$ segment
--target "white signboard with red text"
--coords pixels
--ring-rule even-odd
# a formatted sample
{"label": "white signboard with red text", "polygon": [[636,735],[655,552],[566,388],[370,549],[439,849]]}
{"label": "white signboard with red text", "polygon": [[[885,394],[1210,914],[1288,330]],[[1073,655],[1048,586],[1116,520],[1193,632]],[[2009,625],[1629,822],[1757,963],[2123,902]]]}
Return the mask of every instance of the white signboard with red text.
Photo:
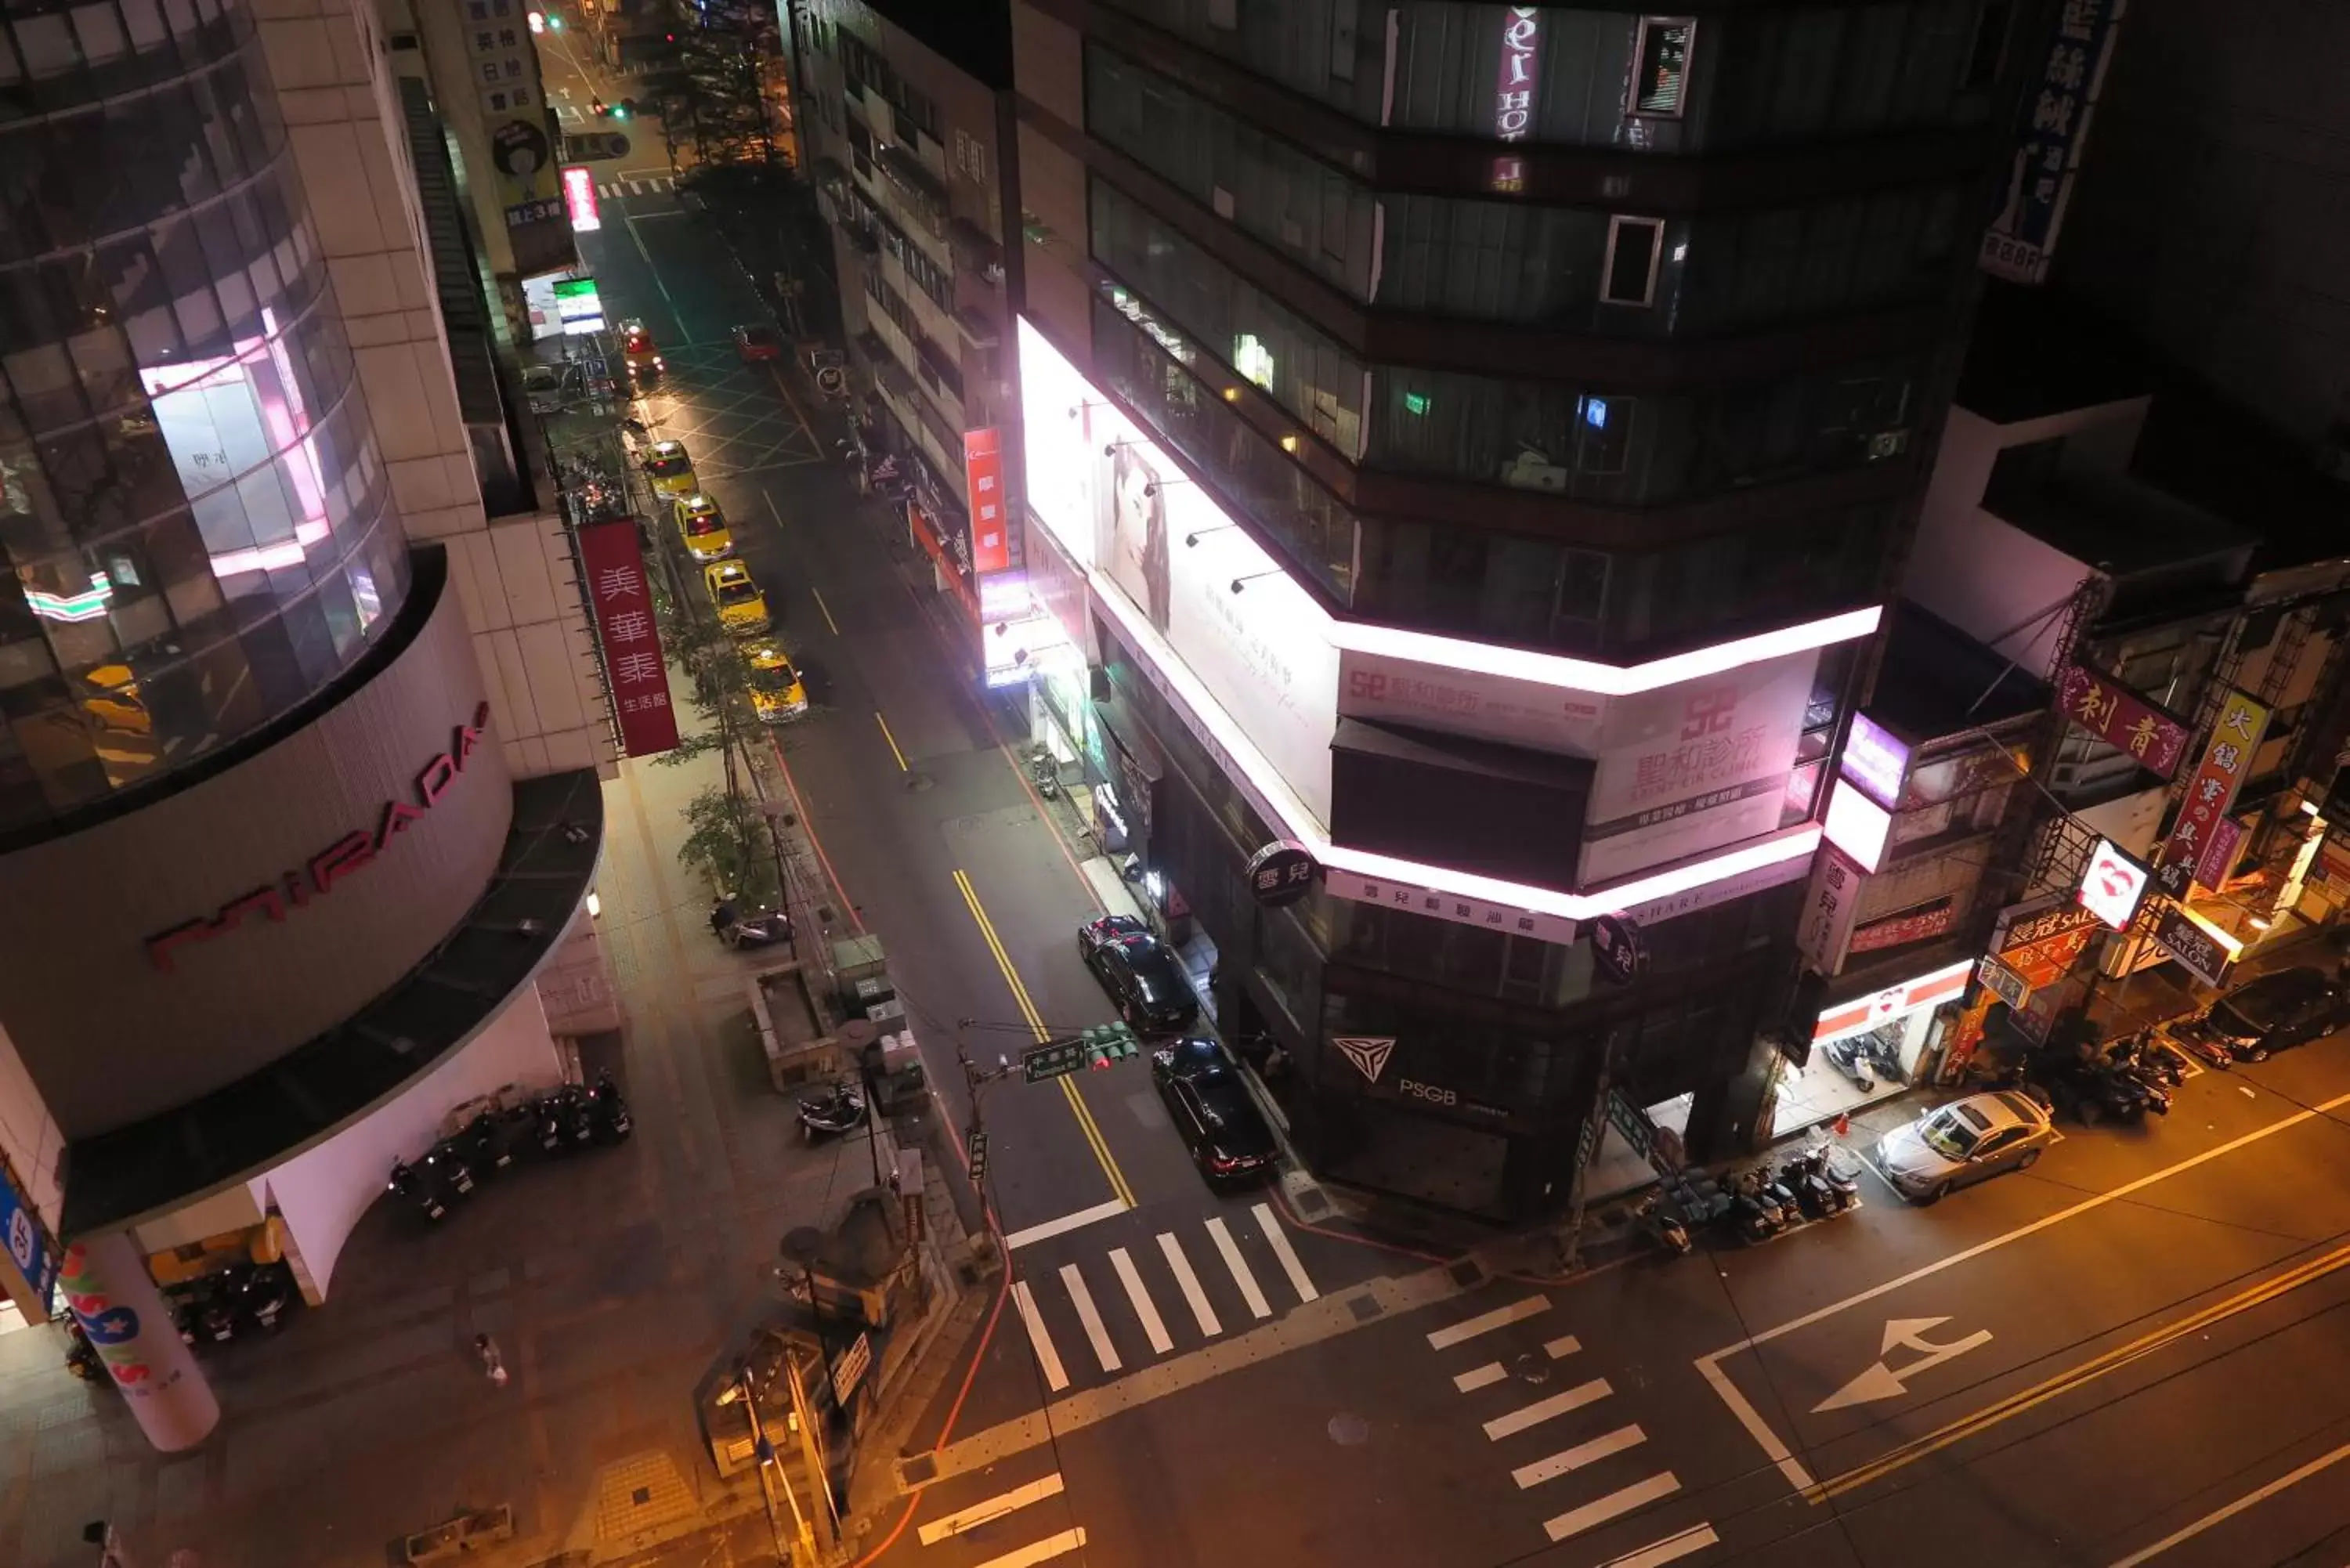
{"label": "white signboard with red text", "polygon": [[2078,894],[2080,905],[2116,931],[2128,929],[2146,893],[2150,875],[2144,865],[2123,852],[2109,840],[2099,838],[2089,856]]}

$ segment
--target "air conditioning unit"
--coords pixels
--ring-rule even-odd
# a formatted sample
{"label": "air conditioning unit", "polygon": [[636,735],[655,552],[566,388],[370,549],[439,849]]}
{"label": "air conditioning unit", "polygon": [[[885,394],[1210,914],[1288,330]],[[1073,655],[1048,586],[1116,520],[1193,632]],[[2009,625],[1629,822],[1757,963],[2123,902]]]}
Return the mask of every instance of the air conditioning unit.
{"label": "air conditioning unit", "polygon": [[1906,452],[1910,432],[1906,429],[1874,433],[1867,438],[1866,455],[1871,462],[1897,457]]}

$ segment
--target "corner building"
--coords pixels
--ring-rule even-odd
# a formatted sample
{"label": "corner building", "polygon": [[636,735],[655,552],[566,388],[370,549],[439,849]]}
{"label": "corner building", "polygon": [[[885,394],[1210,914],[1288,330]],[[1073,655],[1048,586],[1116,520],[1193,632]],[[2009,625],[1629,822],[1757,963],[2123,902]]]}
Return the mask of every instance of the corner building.
{"label": "corner building", "polygon": [[[1213,946],[1218,1019],[1228,1039],[1269,1038],[1293,1065],[1281,1091],[1299,1148],[1326,1176],[1478,1214],[1516,1218],[1562,1210],[1602,1085],[1710,1154],[1732,1152],[1765,1128],[1795,967],[1792,931],[1843,726],[1868,678],[1886,587],[1912,519],[1963,331],[1990,164],[2010,113],[2009,5],[1944,0],[1846,5],[1714,4],[1674,13],[1404,0],[1022,0],[1013,6],[1023,228],[1019,343],[1029,579],[1091,661],[1042,715],[1085,752],[1171,939]],[[1283,908],[1256,901],[1244,867],[1274,839],[1303,844],[1321,865],[1311,896]],[[1595,921],[1629,916],[1647,961],[1627,982],[1596,963]]]}
{"label": "corner building", "polygon": [[560,526],[513,522],[497,576],[437,310],[404,123],[371,12],[339,0],[103,0],[11,5],[0,29],[0,540],[12,576],[0,582],[0,1132],[11,1210],[9,1293],[36,1317],[58,1273],[151,1438],[168,1449],[199,1442],[218,1413],[147,1276],[151,1255],[270,1222],[306,1297],[323,1300],[339,1251],[397,1158],[420,1155],[454,1106],[503,1085],[552,1083],[559,1068],[533,978],[573,929],[602,844],[597,766],[609,757],[583,642],[551,630],[548,657],[486,664],[481,638],[568,589]]}

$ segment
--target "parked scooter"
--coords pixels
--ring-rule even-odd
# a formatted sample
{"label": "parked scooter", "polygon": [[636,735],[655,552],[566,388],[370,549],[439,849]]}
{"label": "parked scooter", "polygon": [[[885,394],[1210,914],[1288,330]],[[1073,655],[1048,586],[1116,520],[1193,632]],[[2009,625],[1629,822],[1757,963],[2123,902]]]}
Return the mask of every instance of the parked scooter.
{"label": "parked scooter", "polygon": [[507,1124],[485,1110],[474,1116],[459,1136],[458,1144],[468,1168],[487,1176],[503,1172],[513,1165],[514,1150]]}
{"label": "parked scooter", "polygon": [[758,912],[735,919],[719,934],[723,941],[736,950],[761,949],[792,941],[793,925],[788,916],[779,911],[769,910]]}
{"label": "parked scooter", "polygon": [[435,1146],[425,1157],[422,1164],[428,1177],[443,1184],[452,1199],[469,1196],[474,1189],[475,1182],[472,1170],[461,1155],[455,1140],[448,1139]]}
{"label": "parked scooter", "polygon": [[824,1095],[800,1099],[797,1111],[805,1142],[812,1144],[819,1137],[848,1133],[865,1123],[868,1109],[862,1094],[844,1080],[832,1085]]}
{"label": "parked scooter", "polygon": [[290,1277],[282,1263],[234,1270],[224,1282],[224,1288],[237,1317],[266,1333],[274,1333],[292,1296]]}
{"label": "parked scooter", "polygon": [[65,1360],[68,1370],[75,1376],[85,1381],[98,1381],[105,1376],[103,1365],[78,1320],[68,1314],[65,1319],[68,1336],[68,1343]]}
{"label": "parked scooter", "polygon": [[626,1102],[609,1069],[600,1072],[594,1088],[588,1091],[589,1116],[594,1141],[609,1144],[625,1140],[632,1132],[632,1118]]}
{"label": "parked scooter", "polygon": [[1829,1043],[1820,1049],[1829,1064],[1852,1079],[1863,1092],[1873,1092],[1880,1080],[1901,1078],[1902,1069],[1896,1054],[1872,1033],[1865,1033]]}
{"label": "parked scooter", "polygon": [[448,1206],[436,1183],[423,1172],[404,1161],[395,1161],[387,1189],[416,1208],[429,1221],[438,1221],[446,1217]]}
{"label": "parked scooter", "polygon": [[1062,794],[1058,764],[1049,752],[1041,749],[1032,753],[1030,760],[1032,779],[1038,795],[1045,800],[1058,799]]}
{"label": "parked scooter", "polygon": [[1858,1204],[1858,1184],[1853,1178],[1836,1170],[1830,1162],[1828,1147],[1820,1144],[1793,1154],[1780,1166],[1780,1184],[1792,1189],[1804,1216],[1813,1220],[1828,1219],[1844,1214]]}
{"label": "parked scooter", "polygon": [[1728,1190],[1732,1201],[1725,1216],[1732,1231],[1747,1244],[1756,1244],[1778,1235],[1788,1226],[1789,1219],[1773,1197],[1767,1194],[1761,1169],[1754,1168],[1735,1178]]}
{"label": "parked scooter", "polygon": [[1659,1194],[1651,1192],[1632,1212],[1632,1217],[1642,1231],[1663,1251],[1675,1256],[1687,1255],[1693,1247],[1689,1230],[1679,1216],[1664,1204]]}

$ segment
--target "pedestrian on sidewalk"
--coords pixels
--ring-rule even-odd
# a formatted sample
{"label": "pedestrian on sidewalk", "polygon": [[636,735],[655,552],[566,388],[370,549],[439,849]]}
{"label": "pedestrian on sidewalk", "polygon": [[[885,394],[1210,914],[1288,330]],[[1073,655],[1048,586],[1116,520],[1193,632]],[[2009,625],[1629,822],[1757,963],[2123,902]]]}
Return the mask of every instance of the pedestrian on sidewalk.
{"label": "pedestrian on sidewalk", "polygon": [[497,1345],[488,1334],[481,1334],[474,1336],[473,1346],[483,1365],[486,1376],[494,1386],[503,1387],[508,1385],[509,1375]]}

